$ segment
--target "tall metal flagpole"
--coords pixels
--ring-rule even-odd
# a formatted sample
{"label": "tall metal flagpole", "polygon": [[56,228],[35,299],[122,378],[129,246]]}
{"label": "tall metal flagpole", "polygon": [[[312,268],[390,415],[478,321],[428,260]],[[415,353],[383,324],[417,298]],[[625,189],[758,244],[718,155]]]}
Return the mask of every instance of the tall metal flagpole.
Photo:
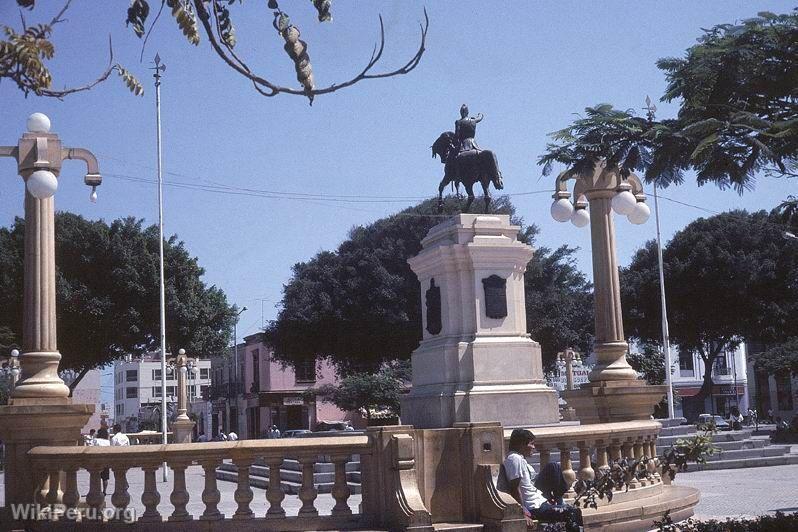
{"label": "tall metal flagpole", "polygon": [[[160,98],[161,72],[165,70],[165,65],[160,64],[160,57],[156,53],[155,60],[155,71],[154,75],[155,81],[156,109],[157,137],[158,206],[159,210],[159,259],[160,281],[159,291],[160,303],[160,340],[161,362],[161,392],[162,396],[161,407],[162,443],[167,445],[167,411],[166,380],[167,376],[166,359],[166,336],[165,301],[163,230],[163,197],[162,174],[162,151],[160,105]],[[167,482],[168,478],[167,464],[163,463],[163,481]]]}
{"label": "tall metal flagpole", "polygon": [[661,302],[662,324],[662,344],[665,362],[665,371],[667,390],[668,416],[671,420],[675,417],[671,373],[671,355],[669,341],[669,334],[666,303],[664,279],[663,257],[660,230],[660,224],[658,202],[657,188],[655,184],[653,188],[654,194],[655,214],[657,237],[657,245]]}
{"label": "tall metal flagpole", "polygon": [[[673,391],[671,371],[671,354],[670,350],[664,278],[663,258],[661,238],[657,188],[656,183],[654,183],[653,190],[654,197],[658,260],[659,278],[661,301],[661,314],[662,344],[665,366],[665,372],[667,391],[668,416],[671,420],[675,417],[673,395]],[[646,106],[647,116],[649,123],[653,122],[656,110],[656,107],[647,95],[646,100]]]}

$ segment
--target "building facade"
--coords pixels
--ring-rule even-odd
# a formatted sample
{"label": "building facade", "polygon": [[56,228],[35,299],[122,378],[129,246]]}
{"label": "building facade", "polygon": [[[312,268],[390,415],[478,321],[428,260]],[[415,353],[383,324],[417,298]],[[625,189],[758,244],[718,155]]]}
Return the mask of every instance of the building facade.
{"label": "building facade", "polygon": [[244,342],[226,356],[213,357],[211,369],[214,383],[209,395],[213,405],[211,416],[211,434],[216,435],[221,430],[227,433],[232,431],[242,438],[262,438],[273,424],[282,431],[296,429],[314,430],[320,422],[348,422],[357,426],[362,422],[358,415],[342,411],[333,405],[318,400],[315,395],[308,396],[306,391],[325,384],[337,383],[335,368],[326,361],[316,361],[298,367],[284,366],[272,357],[273,350],[263,343],[262,335],[258,333],[244,338]]}
{"label": "building facade", "polygon": [[[138,358],[131,357],[114,363],[114,409],[113,414],[114,422],[122,424],[130,433],[147,428],[160,430],[160,412],[162,400],[161,362],[159,353],[151,353]],[[211,377],[211,360],[198,360],[197,366],[200,370],[196,373],[189,371],[187,375],[187,398],[190,403],[207,394],[212,382]],[[167,407],[170,414],[174,411],[178,393],[175,369],[167,365],[166,388]]]}
{"label": "building facade", "polygon": [[788,371],[775,374],[769,374],[761,370],[756,370],[754,366],[754,359],[755,355],[765,351],[772,346],[759,342],[750,342],[749,347],[750,356],[748,363],[748,371],[753,377],[749,383],[749,391],[752,398],[752,403],[757,410],[760,419],[768,418],[768,412],[772,412],[772,416],[774,421],[780,418],[788,423],[798,414],[798,376],[794,376]]}
{"label": "building facade", "polygon": [[696,420],[700,414],[715,414],[727,417],[735,405],[744,414],[752,404],[749,399],[746,344],[741,344],[736,350],[725,352],[717,357],[712,368],[713,385],[709,395],[702,399],[698,395],[703,383],[705,365],[699,354],[683,350],[673,349],[671,375],[674,393],[678,397],[675,401],[675,414],[685,418],[691,422]]}

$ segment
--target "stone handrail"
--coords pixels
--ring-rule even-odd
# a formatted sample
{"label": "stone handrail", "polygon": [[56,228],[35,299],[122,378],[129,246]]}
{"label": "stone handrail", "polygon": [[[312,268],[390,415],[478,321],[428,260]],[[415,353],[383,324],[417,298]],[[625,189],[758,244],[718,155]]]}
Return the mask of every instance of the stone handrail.
{"label": "stone handrail", "polygon": [[[138,518],[139,523],[163,522],[210,521],[218,521],[226,518],[218,509],[221,496],[216,484],[215,470],[224,460],[231,459],[238,471],[238,482],[234,497],[237,508],[232,518],[236,520],[257,520],[259,530],[301,530],[344,529],[358,526],[380,524],[382,520],[365,509],[363,514],[353,514],[347,502],[350,492],[346,479],[346,464],[353,454],[370,457],[375,448],[368,434],[324,439],[241,440],[234,442],[223,442],[115,447],[70,447],[42,446],[31,449],[29,455],[37,480],[39,502],[48,505],[61,504],[65,513],[82,505],[77,483],[77,471],[83,468],[89,472],[89,490],[85,497],[86,515],[101,516],[105,499],[101,487],[101,471],[108,466],[113,471],[115,482],[111,502],[121,515],[130,504],[127,477],[128,470],[138,468],[144,470],[144,488],[140,499],[146,510]],[[333,495],[335,503],[330,516],[320,516],[314,504],[317,494],[313,481],[314,466],[320,456],[327,456],[335,465]],[[287,517],[282,504],[285,494],[280,484],[280,464],[287,458],[296,459],[302,464],[302,485],[298,495],[302,504],[297,517]],[[249,482],[249,467],[259,458],[270,467],[269,485],[264,500],[254,504],[269,502],[263,517],[256,518],[251,505],[254,497]],[[205,509],[201,516],[193,516],[185,509],[191,496],[186,488],[186,468],[194,464],[201,465],[205,472],[205,484],[201,496]],[[157,508],[162,496],[158,491],[156,472],[165,461],[171,469],[174,479],[172,492],[168,497],[174,508],[170,516],[162,516]],[[364,475],[364,489],[370,489],[365,484],[369,475]]]}
{"label": "stone handrail", "polygon": [[[536,438],[535,442],[536,452],[539,456],[541,468],[550,462],[552,451],[559,451],[559,461],[569,486],[566,498],[575,498],[575,493],[571,487],[577,479],[592,480],[596,478],[597,470],[599,475],[609,469],[609,462],[623,458],[638,459],[643,457],[656,458],[656,441],[662,427],[659,422],[651,420],[633,421],[560,427],[539,427],[531,429]],[[647,479],[631,479],[630,489],[659,485],[663,482],[654,461],[648,467]],[[571,454],[573,450],[577,450],[579,465],[575,472]],[[508,441],[512,430],[507,429],[504,440]]]}

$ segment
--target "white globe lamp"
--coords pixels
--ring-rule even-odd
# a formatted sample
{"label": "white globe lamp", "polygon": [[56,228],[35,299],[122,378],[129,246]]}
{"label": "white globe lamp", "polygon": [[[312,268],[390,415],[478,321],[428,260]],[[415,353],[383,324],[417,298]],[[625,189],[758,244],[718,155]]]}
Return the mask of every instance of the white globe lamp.
{"label": "white globe lamp", "polygon": [[30,175],[26,183],[28,191],[37,199],[45,199],[51,197],[56,191],[58,186],[58,182],[54,173],[47,170],[37,170]]}
{"label": "white globe lamp", "polygon": [[651,213],[650,209],[645,202],[638,202],[632,212],[628,216],[629,221],[633,224],[638,225],[644,224],[648,219]]}
{"label": "white globe lamp", "polygon": [[573,206],[568,199],[562,198],[553,202],[550,211],[553,218],[559,222],[565,222],[569,220],[574,210]]}
{"label": "white globe lamp", "polygon": [[589,212],[585,208],[575,209],[571,217],[571,221],[573,225],[579,228],[585,227],[589,224],[590,220]]}
{"label": "white globe lamp", "polygon": [[632,213],[635,208],[637,201],[634,195],[629,190],[625,190],[613,196],[612,203],[612,209],[618,214],[627,216]]}
{"label": "white globe lamp", "polygon": [[45,114],[37,112],[30,115],[27,120],[26,125],[28,131],[34,133],[49,133],[51,126],[51,121]]}

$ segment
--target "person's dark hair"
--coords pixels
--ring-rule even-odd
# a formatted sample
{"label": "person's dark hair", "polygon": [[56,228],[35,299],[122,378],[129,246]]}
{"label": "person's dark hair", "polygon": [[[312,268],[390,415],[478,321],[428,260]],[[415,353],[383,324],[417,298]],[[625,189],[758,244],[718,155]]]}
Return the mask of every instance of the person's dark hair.
{"label": "person's dark hair", "polygon": [[103,439],[107,439],[109,438],[109,434],[107,428],[101,427],[97,432],[96,437],[99,438]]}
{"label": "person's dark hair", "polygon": [[118,433],[121,432],[121,424],[117,423],[118,424],[114,424],[113,429],[114,433]]}
{"label": "person's dark hair", "polygon": [[530,431],[526,429],[514,429],[511,435],[509,443],[509,450],[518,450],[529,442],[535,440],[534,434]]}
{"label": "person's dark hair", "polygon": [[94,435],[96,432],[96,430],[94,429],[90,429],[89,433],[90,435]]}

